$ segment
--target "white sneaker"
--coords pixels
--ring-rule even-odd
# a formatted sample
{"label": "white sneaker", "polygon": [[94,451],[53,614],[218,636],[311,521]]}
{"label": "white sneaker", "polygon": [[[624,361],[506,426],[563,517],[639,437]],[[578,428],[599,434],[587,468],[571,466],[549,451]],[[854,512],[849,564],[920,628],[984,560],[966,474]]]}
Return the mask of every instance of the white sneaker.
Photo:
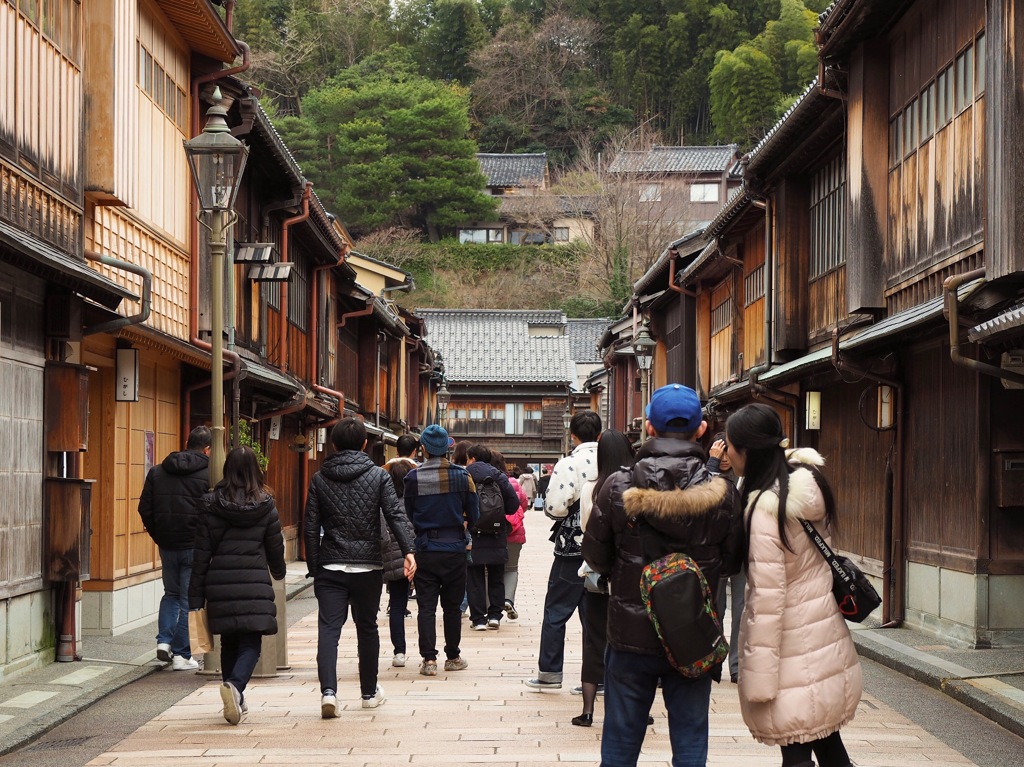
{"label": "white sneaker", "polygon": [[405,654],[401,653],[396,653],[393,658],[391,666],[396,667],[404,667],[406,664],[406,658]]}
{"label": "white sneaker", "polygon": [[171,650],[171,645],[168,643],[157,643],[156,652],[157,659],[164,663],[168,663],[172,661],[173,657]]}
{"label": "white sneaker", "polygon": [[379,684],[378,684],[373,695],[372,696],[364,695],[362,697],[362,708],[367,709],[373,709],[384,703],[386,699]]}
{"label": "white sneaker", "polygon": [[171,670],[176,671],[187,670],[195,671],[199,670],[199,664],[197,660],[193,658],[186,658],[183,656],[173,656],[171,662]]}
{"label": "white sneaker", "polygon": [[231,682],[224,682],[220,688],[220,693],[223,705],[223,715],[226,721],[232,725],[237,725],[240,721],[242,715],[241,710],[240,694]]}
{"label": "white sneaker", "polygon": [[338,711],[336,695],[332,693],[322,695],[321,710],[322,718],[326,719],[339,717]]}

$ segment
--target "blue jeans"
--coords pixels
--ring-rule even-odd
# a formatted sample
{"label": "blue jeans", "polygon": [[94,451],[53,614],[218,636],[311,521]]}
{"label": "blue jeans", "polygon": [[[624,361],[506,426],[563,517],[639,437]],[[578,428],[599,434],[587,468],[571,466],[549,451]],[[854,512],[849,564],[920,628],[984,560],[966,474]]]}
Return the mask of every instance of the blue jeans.
{"label": "blue jeans", "polygon": [[241,632],[221,635],[221,654],[222,676],[223,681],[232,683],[240,694],[242,700],[244,700],[244,692],[260,657],[262,642],[262,635],[254,632]]}
{"label": "blue jeans", "polygon": [[188,626],[189,603],[188,595],[193,558],[193,549],[170,550],[159,548],[162,564],[162,575],[164,594],[159,605],[157,644],[170,644],[172,654],[191,659]]}
{"label": "blue jeans", "polygon": [[709,706],[712,680],[710,674],[694,680],[685,678],[670,665],[663,655],[645,655],[618,650],[609,645],[605,657],[605,680],[604,721],[601,745],[601,767],[635,767],[647,729],[647,721],[660,679],[668,717],[670,740],[672,748],[672,767],[705,767],[708,749]]}
{"label": "blue jeans", "polygon": [[550,571],[544,607],[538,666],[538,680],[546,682],[561,682],[564,659],[564,643],[567,624],[575,612],[579,611],[581,623],[585,626],[584,581],[577,573],[583,561],[583,557],[563,557],[555,556]]}

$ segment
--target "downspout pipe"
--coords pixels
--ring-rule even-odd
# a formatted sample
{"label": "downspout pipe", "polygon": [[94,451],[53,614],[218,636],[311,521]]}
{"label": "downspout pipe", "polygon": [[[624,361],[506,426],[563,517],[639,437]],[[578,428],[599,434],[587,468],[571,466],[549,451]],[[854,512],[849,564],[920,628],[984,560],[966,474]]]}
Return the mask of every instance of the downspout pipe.
{"label": "downspout pipe", "polygon": [[140,300],[141,305],[138,313],[104,322],[83,329],[83,335],[113,332],[127,326],[145,323],[151,313],[152,305],[152,273],[144,267],[89,250],[84,250],[85,259],[103,264],[109,267],[137,274],[142,278],[142,296]]}
{"label": "downspout pipe", "polygon": [[[286,219],[282,225],[280,257],[281,255],[281,263],[288,263],[290,259],[289,238],[289,230],[295,224],[306,221],[309,217],[309,206],[313,184],[307,181],[301,199],[302,211],[297,215]],[[288,312],[289,282],[281,282],[280,287],[280,314],[279,321],[280,355],[279,369],[284,373],[288,373]]]}
{"label": "downspout pipe", "polygon": [[691,297],[696,297],[696,293],[688,290],[676,284],[676,267],[677,255],[674,251],[671,255],[669,262],[669,266],[668,285],[670,289],[682,295],[685,295]]}
{"label": "downspout pipe", "polygon": [[905,477],[904,434],[904,385],[900,381],[883,377],[853,364],[841,356],[839,346],[839,331],[835,328],[832,333],[832,362],[836,370],[891,387],[896,393],[895,469],[891,465],[887,466],[885,481],[886,492],[883,523],[884,531],[883,559],[882,628],[898,628],[904,621],[903,591],[904,583],[903,551],[905,522],[905,506],[903,495]]}
{"label": "downspout pipe", "polygon": [[985,277],[985,267],[949,277],[944,281],[945,301],[948,318],[950,345],[950,356],[953,363],[970,369],[978,373],[999,378],[1013,383],[1024,384],[1024,375],[984,362],[964,356],[961,351],[959,316],[958,289],[962,284]]}

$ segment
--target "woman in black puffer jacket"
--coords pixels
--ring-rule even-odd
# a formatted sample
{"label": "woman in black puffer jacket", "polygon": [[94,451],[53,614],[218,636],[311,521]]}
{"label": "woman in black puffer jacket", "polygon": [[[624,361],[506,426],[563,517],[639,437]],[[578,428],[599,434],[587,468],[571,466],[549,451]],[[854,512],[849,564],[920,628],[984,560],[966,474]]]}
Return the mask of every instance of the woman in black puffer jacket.
{"label": "woman in black puffer jacket", "polygon": [[225,720],[236,726],[247,709],[244,700],[244,691],[260,656],[262,636],[277,633],[276,608],[270,575],[279,581],[285,577],[284,544],[278,513],[272,496],[264,489],[257,459],[250,447],[237,447],[228,454],[224,468],[224,478],[202,501],[195,545],[189,599],[191,610],[206,607],[211,633],[221,635],[222,697]]}

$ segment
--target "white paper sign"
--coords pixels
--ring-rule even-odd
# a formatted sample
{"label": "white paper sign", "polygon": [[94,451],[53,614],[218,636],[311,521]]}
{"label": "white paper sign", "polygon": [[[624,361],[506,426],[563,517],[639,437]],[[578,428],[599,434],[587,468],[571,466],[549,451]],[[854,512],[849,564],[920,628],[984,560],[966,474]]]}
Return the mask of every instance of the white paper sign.
{"label": "white paper sign", "polygon": [[269,440],[279,441],[282,423],[282,416],[278,415],[271,418],[269,433]]}

